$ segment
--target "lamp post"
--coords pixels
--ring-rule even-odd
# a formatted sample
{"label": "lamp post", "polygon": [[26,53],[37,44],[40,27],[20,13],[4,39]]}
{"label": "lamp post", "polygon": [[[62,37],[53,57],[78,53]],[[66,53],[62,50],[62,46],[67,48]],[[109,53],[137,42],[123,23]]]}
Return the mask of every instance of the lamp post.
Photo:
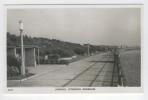
{"label": "lamp post", "polygon": [[25,61],[24,56],[24,52],[23,39],[23,21],[21,19],[19,22],[19,27],[21,40],[21,75],[25,75],[25,64],[24,61],[25,63],[24,59]]}
{"label": "lamp post", "polygon": [[88,50],[87,49],[88,53],[88,56],[90,56],[90,46],[88,42],[87,48]]}

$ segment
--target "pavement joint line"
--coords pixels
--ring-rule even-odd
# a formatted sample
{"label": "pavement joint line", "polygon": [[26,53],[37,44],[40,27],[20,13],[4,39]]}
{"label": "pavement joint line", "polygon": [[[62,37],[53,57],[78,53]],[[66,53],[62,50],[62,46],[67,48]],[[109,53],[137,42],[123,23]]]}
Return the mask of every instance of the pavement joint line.
{"label": "pavement joint line", "polygon": [[112,73],[112,71],[106,71],[108,70],[105,71],[103,68],[102,73],[106,72],[105,73],[107,72],[108,73]]}
{"label": "pavement joint line", "polygon": [[19,81],[23,81],[31,79],[35,77],[37,77],[47,73],[51,71],[45,71],[39,74],[34,75],[30,77],[22,79]]}
{"label": "pavement joint line", "polygon": [[47,73],[58,70],[62,69],[63,68],[58,68],[60,69],[56,69],[51,71],[45,71],[39,74],[34,75],[30,77],[19,80],[18,81],[24,82],[23,81],[31,79],[36,77],[41,76]]}
{"label": "pavement joint line", "polygon": [[97,80],[99,81],[95,80],[94,82],[111,82],[111,80],[109,81],[103,81]]}
{"label": "pavement joint line", "polygon": [[78,79],[74,79],[77,81],[91,81],[93,80],[88,80]]}
{"label": "pavement joint line", "polygon": [[105,75],[94,75],[97,76],[101,76],[101,77]]}
{"label": "pavement joint line", "polygon": [[[85,72],[94,66],[97,62],[93,63],[95,64],[91,64],[93,65],[89,67],[81,73],[79,74],[75,77],[73,77],[75,78],[71,80],[62,86],[66,86],[74,80],[78,80],[76,78],[80,76]],[[102,71],[103,69],[107,63],[108,62],[104,63],[101,69]],[[93,83],[92,79],[91,81],[91,84],[89,85],[90,87]],[[95,79],[98,77],[97,75]],[[105,56],[104,58],[106,58]],[[100,72],[101,72],[101,71],[100,70]],[[106,72],[106,71],[105,70],[105,72]],[[95,81],[95,80],[94,79],[94,81]]]}
{"label": "pavement joint line", "polygon": [[95,81],[103,69],[104,67],[107,63],[105,63],[102,67],[98,72],[98,73],[94,79],[95,80],[91,80],[93,81],[89,84],[89,86],[93,86],[92,85]]}
{"label": "pavement joint line", "polygon": [[77,78],[81,75],[92,67],[96,64],[96,63],[97,62],[93,63],[86,69],[74,77],[74,78],[63,85],[61,86],[64,87],[68,85],[74,80],[76,80],[76,78]]}
{"label": "pavement joint line", "polygon": [[89,62],[94,62],[105,63],[114,63],[114,61],[91,61]]}

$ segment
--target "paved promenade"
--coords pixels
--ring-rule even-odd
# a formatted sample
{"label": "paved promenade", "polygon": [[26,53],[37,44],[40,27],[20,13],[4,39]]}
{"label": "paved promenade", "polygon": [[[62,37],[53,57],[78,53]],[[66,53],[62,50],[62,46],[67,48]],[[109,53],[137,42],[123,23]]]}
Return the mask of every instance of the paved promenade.
{"label": "paved promenade", "polygon": [[107,86],[111,86],[112,81],[113,63],[113,57],[108,55],[110,55],[110,53],[101,53],[78,61],[71,63],[68,65],[40,65],[36,67],[38,68],[29,67],[29,70],[30,72],[35,74],[35,75],[27,79],[21,80],[23,81],[8,80],[8,86],[13,87],[98,87]]}

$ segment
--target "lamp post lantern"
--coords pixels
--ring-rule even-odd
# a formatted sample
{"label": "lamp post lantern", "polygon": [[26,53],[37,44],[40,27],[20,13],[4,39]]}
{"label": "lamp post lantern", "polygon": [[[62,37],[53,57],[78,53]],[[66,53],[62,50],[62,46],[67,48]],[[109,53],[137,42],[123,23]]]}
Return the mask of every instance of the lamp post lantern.
{"label": "lamp post lantern", "polygon": [[19,22],[19,27],[21,40],[21,75],[25,75],[25,65],[24,52],[23,39],[23,21],[21,19]]}

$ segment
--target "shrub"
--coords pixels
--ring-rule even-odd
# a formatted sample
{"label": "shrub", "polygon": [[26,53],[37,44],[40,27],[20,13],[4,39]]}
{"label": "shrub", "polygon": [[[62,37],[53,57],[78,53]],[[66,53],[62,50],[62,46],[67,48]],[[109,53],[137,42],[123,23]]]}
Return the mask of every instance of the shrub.
{"label": "shrub", "polygon": [[59,57],[70,57],[74,54],[69,50],[63,49],[55,49],[51,51],[51,54],[57,54],[61,56]]}
{"label": "shrub", "polygon": [[7,72],[8,76],[16,76],[20,74],[20,69],[21,71],[20,67],[21,65],[20,61],[18,61],[15,57],[11,56],[8,55],[7,58]]}
{"label": "shrub", "polygon": [[60,60],[59,64],[64,64],[68,65],[70,62],[66,60]]}
{"label": "shrub", "polygon": [[51,64],[58,64],[59,62],[59,58],[61,57],[57,54],[52,54],[48,55],[48,61],[47,62]]}
{"label": "shrub", "polygon": [[74,52],[79,55],[85,55],[83,54],[87,51],[84,49],[80,48],[76,48],[75,47]]}

